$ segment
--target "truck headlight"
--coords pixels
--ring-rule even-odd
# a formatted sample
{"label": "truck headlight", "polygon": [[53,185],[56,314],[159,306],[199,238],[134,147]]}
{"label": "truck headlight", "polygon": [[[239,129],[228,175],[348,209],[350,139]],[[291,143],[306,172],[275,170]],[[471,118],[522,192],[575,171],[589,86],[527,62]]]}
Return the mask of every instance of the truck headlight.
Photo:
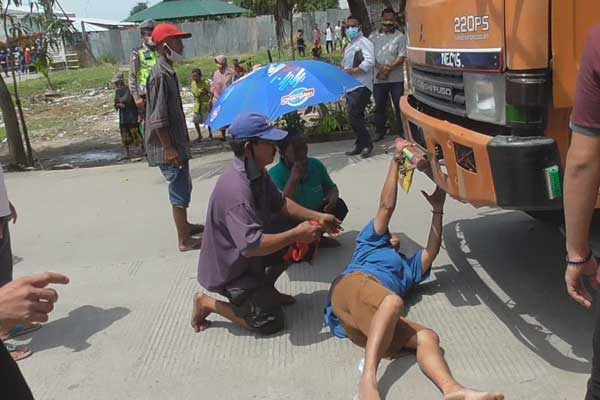
{"label": "truck headlight", "polygon": [[494,74],[468,73],[464,73],[463,78],[465,87],[466,107],[467,115],[470,119],[502,125],[506,125],[506,83],[504,75]]}

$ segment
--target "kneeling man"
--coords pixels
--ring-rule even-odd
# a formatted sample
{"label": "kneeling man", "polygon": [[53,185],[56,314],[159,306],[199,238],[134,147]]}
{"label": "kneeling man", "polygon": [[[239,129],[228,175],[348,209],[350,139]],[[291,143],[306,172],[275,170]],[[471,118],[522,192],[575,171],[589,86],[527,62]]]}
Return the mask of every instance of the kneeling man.
{"label": "kneeling man", "polygon": [[366,348],[364,369],[359,386],[359,400],[380,400],[377,382],[377,370],[382,357],[397,358],[403,350],[416,350],[417,360],[422,370],[443,392],[445,400],[503,400],[503,394],[487,393],[467,389],[454,379],[444,358],[437,335],[434,331],[402,317],[404,303],[403,299],[411,288],[421,282],[429,275],[431,266],[440,249],[441,243],[443,209],[446,193],[438,187],[432,195],[423,194],[433,208],[433,217],[427,247],[409,259],[399,252],[399,239],[389,234],[388,225],[396,206],[399,166],[402,159],[402,149],[398,148],[397,153],[391,164],[381,196],[377,216],[360,232],[352,262],[332,284],[329,303],[325,311],[325,321],[335,335],[341,338],[349,337],[355,344]]}
{"label": "kneeling man", "polygon": [[[265,168],[273,162],[276,152],[276,144],[287,136],[287,132],[271,127],[265,117],[257,114],[241,114],[230,127],[231,146],[236,158],[225,170],[216,184],[210,199],[198,270],[198,281],[206,290],[223,295],[229,302],[220,301],[206,294],[195,294],[192,325],[197,333],[205,329],[210,325],[206,318],[214,312],[247,329],[262,334],[271,334],[281,330],[284,326],[282,306],[294,303],[295,299],[291,296],[279,293],[274,285],[287,266],[284,256],[289,246],[298,242],[311,243],[320,237],[324,231],[336,236],[340,231],[341,222],[332,215],[309,210],[286,198],[275,186]],[[276,222],[290,218],[301,223],[288,231]]]}

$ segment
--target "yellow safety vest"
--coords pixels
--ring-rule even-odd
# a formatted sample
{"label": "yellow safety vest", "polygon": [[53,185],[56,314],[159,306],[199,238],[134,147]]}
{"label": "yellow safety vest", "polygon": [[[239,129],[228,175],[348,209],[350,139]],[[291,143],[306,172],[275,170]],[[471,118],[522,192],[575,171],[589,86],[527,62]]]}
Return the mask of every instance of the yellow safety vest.
{"label": "yellow safety vest", "polygon": [[150,73],[157,61],[157,55],[156,51],[152,51],[143,47],[138,50],[138,54],[140,65],[137,76],[139,88],[141,93],[145,94],[147,81],[150,75]]}

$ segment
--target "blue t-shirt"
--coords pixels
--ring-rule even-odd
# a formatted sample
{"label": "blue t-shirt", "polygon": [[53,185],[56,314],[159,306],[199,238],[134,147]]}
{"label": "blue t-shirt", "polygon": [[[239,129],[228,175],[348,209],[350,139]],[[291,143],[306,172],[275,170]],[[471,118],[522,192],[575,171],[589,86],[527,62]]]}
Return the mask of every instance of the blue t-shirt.
{"label": "blue t-shirt", "polygon": [[[352,260],[350,264],[341,275],[346,275],[356,272],[364,273],[375,277],[383,286],[401,297],[405,296],[413,286],[417,285],[429,276],[429,270],[426,274],[422,274],[422,249],[410,259],[395,250],[390,244],[391,236],[388,231],[383,235],[378,235],[374,226],[374,221],[371,221],[362,231],[359,235],[356,242],[356,249]],[[330,292],[328,304],[325,310],[325,322],[336,336],[344,339],[346,335],[338,319],[333,312]]]}

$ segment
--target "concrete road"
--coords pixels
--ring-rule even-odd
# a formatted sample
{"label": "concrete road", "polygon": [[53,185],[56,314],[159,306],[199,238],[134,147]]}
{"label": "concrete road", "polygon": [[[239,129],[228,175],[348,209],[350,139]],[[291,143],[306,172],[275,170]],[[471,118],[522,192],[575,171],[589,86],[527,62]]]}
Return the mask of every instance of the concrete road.
{"label": "concrete road", "polygon": [[[355,393],[362,350],[331,336],[322,323],[322,312],[330,282],[351,259],[355,235],[373,217],[390,158],[382,152],[366,161],[342,155],[351,142],[312,145],[311,152],[326,163],[350,208],[342,249],[320,251],[316,265],[294,265],[278,283],[279,289],[297,295],[298,303],[287,310],[287,330],[271,338],[257,338],[214,316],[213,328],[196,335],[189,326],[192,294],[200,289],[196,281],[197,253],[178,254],[165,185],[159,171],[140,164],[68,171],[19,173],[6,176],[10,196],[20,212],[19,220],[12,230],[16,277],[48,270],[69,274],[72,283],[60,289],[60,299],[50,321],[38,332],[17,342],[29,345],[36,353],[20,365],[38,399],[316,399],[351,399]],[[563,286],[564,237],[554,228],[540,223],[521,213],[472,208],[449,199],[446,210],[443,249],[433,268],[432,278],[412,293],[407,316],[433,328],[440,334],[450,366],[459,380],[470,387],[503,390],[508,399],[582,399],[591,360],[592,315],[568,299]],[[413,355],[382,364],[380,384],[386,399],[441,399],[439,392],[420,372]],[[424,176],[418,176],[410,195],[401,194],[392,227],[418,243],[425,242],[431,215],[418,190],[433,188]],[[192,219],[202,222],[213,185],[231,155],[221,153],[192,161],[194,186]]]}

